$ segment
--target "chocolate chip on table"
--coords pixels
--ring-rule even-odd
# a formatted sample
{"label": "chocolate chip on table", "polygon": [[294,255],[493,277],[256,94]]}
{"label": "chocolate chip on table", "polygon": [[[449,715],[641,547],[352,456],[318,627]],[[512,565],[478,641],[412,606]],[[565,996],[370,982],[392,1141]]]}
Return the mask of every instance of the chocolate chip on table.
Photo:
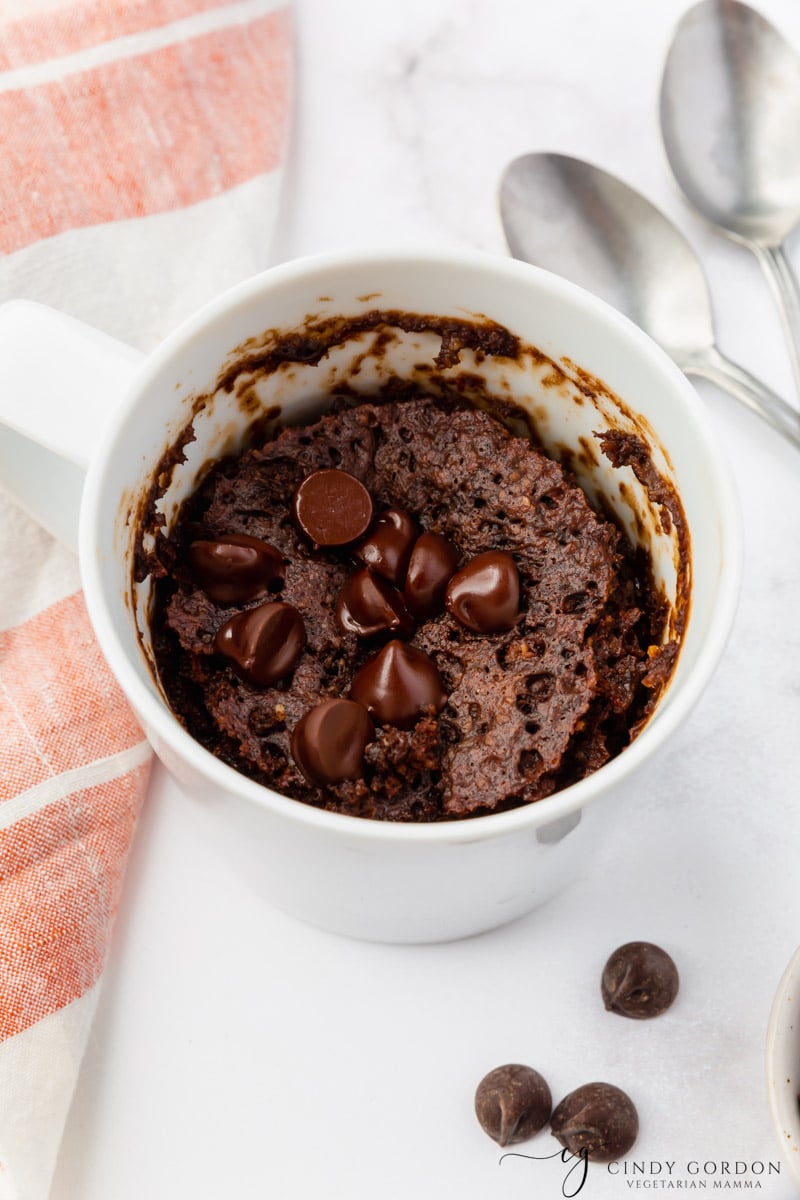
{"label": "chocolate chip on table", "polygon": [[444,707],[447,697],[438,669],[432,660],[422,651],[397,640],[392,640],[377,654],[368,660],[354,675],[350,690],[351,699],[361,703],[380,724],[404,727],[412,725],[426,709],[433,707],[437,712]]}
{"label": "chocolate chip on table", "polygon": [[582,1154],[592,1162],[611,1162],[623,1156],[633,1145],[638,1134],[638,1116],[635,1106],[626,1093],[616,1086],[602,1082],[591,1082],[571,1092],[556,1106],[551,1118],[551,1132],[565,1149],[574,1155]]}
{"label": "chocolate chip on table", "polygon": [[421,534],[414,544],[411,554],[405,579],[404,598],[410,612],[418,621],[427,620],[443,610],[447,586],[458,565],[458,551],[444,536],[434,533],[426,532]]}
{"label": "chocolate chip on table", "polygon": [[358,561],[396,586],[401,587],[405,578],[413,547],[419,532],[417,524],[409,514],[400,509],[387,509],[380,514],[366,537],[354,550],[354,555]]}
{"label": "chocolate chip on table", "polygon": [[356,702],[338,698],[323,701],[307,712],[296,725],[291,738],[291,751],[295,762],[308,782],[325,784],[360,778],[363,774],[363,757],[366,746],[374,738],[374,726],[365,708]]}
{"label": "chocolate chip on table", "polygon": [[336,603],[337,619],[344,632],[350,632],[363,638],[387,632],[408,636],[413,632],[414,624],[400,592],[385,579],[366,568],[361,568],[348,579],[340,590]]}
{"label": "chocolate chip on table", "polygon": [[678,993],[679,977],[674,961],[663,949],[649,942],[629,942],[617,948],[608,959],[602,974],[601,991],[606,1010],[634,1019],[645,1019],[658,1016],[669,1008]]}
{"label": "chocolate chip on table", "polygon": [[488,551],[471,559],[451,578],[446,590],[446,606],[451,615],[473,632],[484,633],[502,632],[512,628],[519,616],[520,591],[517,567],[511,555],[502,551]]}
{"label": "chocolate chip on table", "polygon": [[217,632],[214,644],[215,650],[229,659],[238,673],[251,682],[261,686],[270,686],[291,672],[305,645],[305,628],[301,614],[289,603],[270,601],[239,613],[227,621]]}
{"label": "chocolate chip on table", "polygon": [[332,468],[313,471],[299,485],[293,498],[293,512],[299,527],[316,548],[335,548],[350,545],[366,533],[372,521],[373,507],[371,496],[361,481],[347,472]]}
{"label": "chocolate chip on table", "polygon": [[208,596],[217,603],[226,604],[245,603],[263,596],[284,581],[285,569],[283,557],[275,547],[259,538],[242,534],[229,534],[222,538],[211,540],[196,540],[189,546],[188,557],[194,579]]}
{"label": "chocolate chip on table", "polygon": [[491,1071],[482,1079],[475,1093],[475,1110],[479,1123],[487,1134],[502,1146],[525,1141],[544,1128],[550,1118],[552,1103],[550,1088],[542,1076],[532,1068],[519,1064],[507,1064]]}

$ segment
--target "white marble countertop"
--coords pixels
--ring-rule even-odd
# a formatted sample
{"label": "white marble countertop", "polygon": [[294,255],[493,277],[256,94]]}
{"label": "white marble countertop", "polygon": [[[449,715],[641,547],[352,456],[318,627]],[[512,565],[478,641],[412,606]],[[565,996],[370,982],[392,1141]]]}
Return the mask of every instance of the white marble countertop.
{"label": "white marble countertop", "polygon": [[[217,1200],[316,1200],[320,1197],[491,1200],[560,1196],[566,1168],[558,1161],[506,1160],[475,1124],[471,1094],[485,1070],[507,1061],[529,1062],[547,1076],[557,1097],[591,1079],[608,1079],[629,1091],[639,1107],[642,1132],[623,1172],[591,1167],[583,1194],[600,1200],[672,1181],[713,1190],[728,1162],[748,1165],[740,1177],[768,1197],[789,1197],[792,1189],[768,1118],[763,1045],[772,995],[800,936],[798,738],[800,723],[800,515],[798,454],[710,385],[702,389],[733,467],[744,516],[745,566],[740,608],[729,650],[700,705],[669,747],[627,786],[616,814],[616,831],[571,889],[523,921],[466,942],[432,947],[390,947],[352,942],[305,927],[254,900],[205,837],[190,800],[157,768],[133,856],[100,1007],[60,1157],[52,1200]],[[710,275],[721,347],[790,396],[791,379],[777,321],[753,258],[706,227],[686,206],[670,178],[657,127],[657,98],[662,61],[685,0],[557,0],[337,0],[297,0],[298,89],[295,131],[275,260],[337,247],[400,242],[468,246],[506,253],[496,207],[497,178],[509,159],[531,149],[553,149],[591,159],[636,185],[675,219],[702,256]],[[683,987],[674,1007],[656,1022],[630,1022],[604,1013],[598,994],[601,966],[616,944],[639,937],[663,944],[679,964]],[[800,7],[795,0],[757,1],[800,52]],[[519,1150],[548,1156],[556,1146],[545,1133]]]}

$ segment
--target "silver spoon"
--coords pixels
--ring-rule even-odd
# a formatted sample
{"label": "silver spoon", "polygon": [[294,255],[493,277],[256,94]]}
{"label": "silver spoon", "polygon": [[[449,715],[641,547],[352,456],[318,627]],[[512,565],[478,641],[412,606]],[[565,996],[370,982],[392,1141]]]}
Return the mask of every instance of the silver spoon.
{"label": "silver spoon", "polygon": [[764,383],[722,354],[716,346],[707,280],[695,252],[671,221],[643,196],[613,176],[584,161],[554,153],[530,153],[513,161],[502,175],[499,203],[506,236],[512,255],[559,274],[603,298],[633,320],[659,344],[686,374],[703,377],[722,387],[800,448],[800,415]]}
{"label": "silver spoon", "polygon": [[777,30],[755,11],[737,0],[701,0],[680,21],[667,57],[662,82],[660,104],[661,130],[672,172],[689,200],[707,219],[754,252],[768,280],[780,312],[798,392],[800,388],[800,292],[783,247],[784,239],[800,218],[800,62]]}

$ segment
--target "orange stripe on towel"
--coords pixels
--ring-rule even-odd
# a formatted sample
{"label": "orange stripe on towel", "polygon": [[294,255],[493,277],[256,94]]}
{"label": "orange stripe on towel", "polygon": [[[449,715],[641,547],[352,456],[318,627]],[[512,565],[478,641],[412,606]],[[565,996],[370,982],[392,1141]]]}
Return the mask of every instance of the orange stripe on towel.
{"label": "orange stripe on towel", "polygon": [[18,19],[0,27],[0,70],[14,69],[70,54],[121,37],[157,28],[183,18],[215,8],[227,7],[237,0],[129,0],[125,4],[111,3],[107,0],[88,0],[84,3],[66,3],[63,8]]}
{"label": "orange stripe on towel", "polygon": [[287,125],[289,96],[290,21],[287,8],[242,26],[230,27],[136,57],[115,61],[51,84],[0,94],[0,127],[3,131],[3,154],[0,163],[0,252],[8,253],[66,230],[174,210],[217,195],[280,164]]}
{"label": "orange stripe on towel", "polygon": [[82,996],[97,980],[102,970],[107,943],[117,906],[121,881],[149,769],[148,763],[120,778],[74,794],[0,832],[0,1043]]}
{"label": "orange stripe on towel", "polygon": [[2,738],[4,769],[0,782],[0,801],[6,800],[56,774],[78,767],[136,745],[143,735],[94,638],[81,592],[54,604],[24,624],[0,634],[0,734]]}

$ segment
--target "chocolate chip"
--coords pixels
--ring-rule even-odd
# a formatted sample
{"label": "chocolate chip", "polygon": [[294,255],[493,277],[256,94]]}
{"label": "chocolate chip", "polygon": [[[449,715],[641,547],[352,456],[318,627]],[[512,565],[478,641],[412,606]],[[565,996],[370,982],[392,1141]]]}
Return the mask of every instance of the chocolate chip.
{"label": "chocolate chip", "polygon": [[440,674],[433,661],[423,651],[393,639],[376,655],[367,661],[353,677],[350,692],[351,698],[362,704],[379,723],[408,728],[430,707],[440,711],[447,699]]}
{"label": "chocolate chip", "polygon": [[216,634],[214,645],[216,651],[230,659],[238,673],[251,682],[261,686],[269,686],[287,675],[295,664],[305,645],[305,629],[301,614],[291,604],[280,602],[268,602],[237,614],[225,623]]}
{"label": "chocolate chip", "polygon": [[196,540],[189,547],[188,556],[193,576],[205,593],[217,604],[242,604],[263,596],[284,579],[285,571],[283,558],[276,548],[259,538],[242,534],[231,534],[217,540]]}
{"label": "chocolate chip", "polygon": [[359,637],[367,637],[387,632],[409,635],[413,632],[414,624],[400,592],[387,581],[365,567],[354,573],[343,585],[336,602],[337,618],[342,629]]}
{"label": "chocolate chip", "polygon": [[613,1085],[602,1082],[593,1082],[580,1087],[569,1094],[556,1106],[551,1119],[551,1131],[564,1148],[574,1155],[582,1154],[591,1161],[608,1162],[621,1158],[633,1145],[638,1133],[638,1116],[635,1106],[625,1092]]}
{"label": "chocolate chip", "polygon": [[544,1128],[550,1118],[552,1101],[550,1089],[543,1077],[532,1068],[518,1064],[509,1064],[494,1069],[482,1079],[475,1093],[475,1110],[478,1120],[485,1132],[502,1146],[525,1141]]}
{"label": "chocolate chip", "polygon": [[333,468],[316,471],[307,476],[298,487],[293,500],[293,512],[298,525],[316,548],[346,546],[364,536],[371,522],[373,511],[372,499],[363,484],[352,474]]}
{"label": "chocolate chip", "polygon": [[463,625],[474,632],[485,633],[501,632],[512,628],[518,618],[520,593],[517,567],[511,555],[502,551],[489,551],[472,558],[451,579],[446,590],[446,605],[451,614]]}
{"label": "chocolate chip", "polygon": [[412,518],[404,511],[397,509],[388,509],[381,513],[365,539],[356,547],[354,554],[357,560],[396,586],[402,586],[415,540],[418,534],[418,527]]}
{"label": "chocolate chip", "polygon": [[448,540],[439,534],[425,532],[414,543],[409,562],[405,581],[404,596],[409,612],[419,621],[426,620],[443,611],[446,588],[458,564],[458,551]]}
{"label": "chocolate chip", "polygon": [[329,699],[314,707],[302,717],[294,729],[291,740],[291,753],[297,765],[309,783],[336,783],[346,780],[360,778],[363,774],[363,758],[366,745],[374,738],[374,726],[363,705],[344,699]]}
{"label": "chocolate chip", "polygon": [[649,942],[629,942],[616,949],[608,959],[602,974],[601,991],[606,1010],[635,1019],[645,1019],[658,1016],[669,1008],[678,993],[679,977],[674,961],[663,949]]}

